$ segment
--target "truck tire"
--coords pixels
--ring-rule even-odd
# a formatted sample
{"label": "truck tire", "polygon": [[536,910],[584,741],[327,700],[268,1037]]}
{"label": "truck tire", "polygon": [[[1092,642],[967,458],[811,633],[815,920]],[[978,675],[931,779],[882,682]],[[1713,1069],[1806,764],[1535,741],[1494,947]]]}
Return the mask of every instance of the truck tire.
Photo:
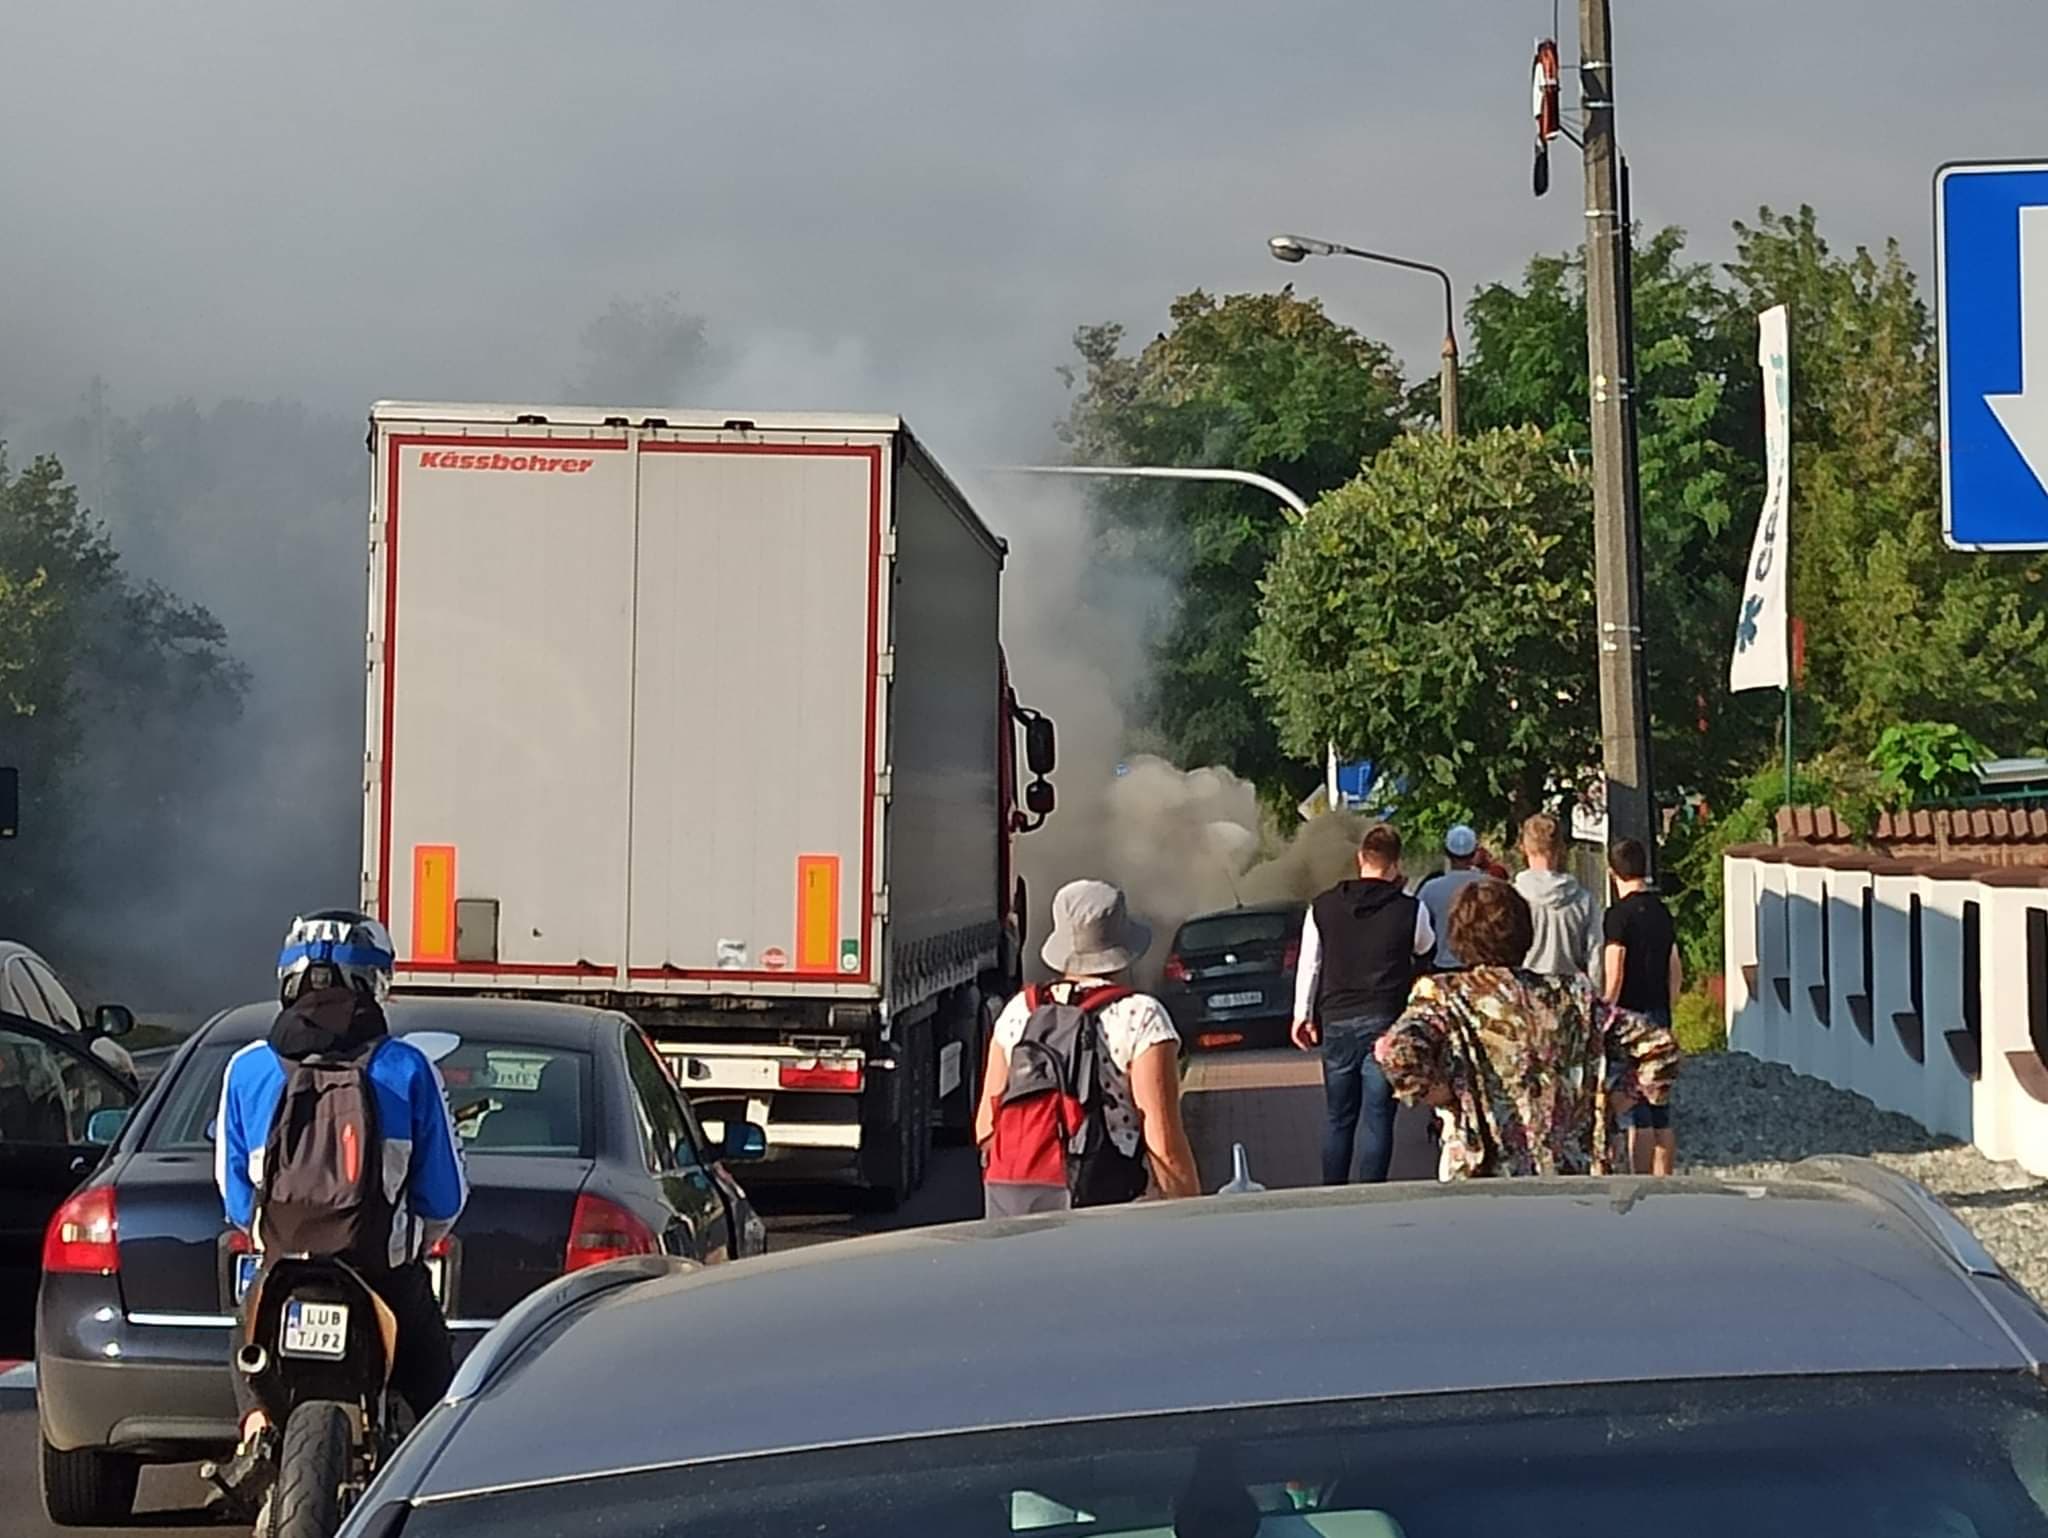
{"label": "truck tire", "polygon": [[349,1412],[340,1403],[312,1400],[293,1409],[282,1436],[277,1482],[270,1500],[270,1538],[333,1538],[345,1514],[344,1495],[351,1473],[353,1435]]}
{"label": "truck tire", "polygon": [[40,1482],[45,1515],[54,1526],[73,1527],[124,1525],[131,1516],[141,1467],[137,1459],[97,1448],[61,1451],[42,1438],[40,1446]]}
{"label": "truck tire", "polygon": [[908,1052],[898,1052],[897,1066],[885,1075],[872,1078],[864,1098],[859,1163],[861,1184],[878,1210],[893,1213],[913,1191],[912,1132],[912,1070]]}

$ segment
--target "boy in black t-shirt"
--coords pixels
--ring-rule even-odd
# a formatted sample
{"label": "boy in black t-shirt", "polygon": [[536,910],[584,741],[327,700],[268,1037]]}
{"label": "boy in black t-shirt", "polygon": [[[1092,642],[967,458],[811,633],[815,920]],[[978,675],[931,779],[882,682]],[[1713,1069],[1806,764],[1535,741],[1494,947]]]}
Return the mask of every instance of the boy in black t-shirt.
{"label": "boy in black t-shirt", "polygon": [[[1672,918],[1661,898],[1647,887],[1647,853],[1641,842],[1625,838],[1610,847],[1609,864],[1617,895],[1604,916],[1603,976],[1606,998],[1623,1008],[1649,1017],[1667,1028],[1672,1024],[1672,1004],[1682,990],[1683,977]],[[1628,1114],[1631,1168],[1638,1174],[1671,1175],[1675,1170],[1675,1139],[1668,1107],[1638,1102]]]}

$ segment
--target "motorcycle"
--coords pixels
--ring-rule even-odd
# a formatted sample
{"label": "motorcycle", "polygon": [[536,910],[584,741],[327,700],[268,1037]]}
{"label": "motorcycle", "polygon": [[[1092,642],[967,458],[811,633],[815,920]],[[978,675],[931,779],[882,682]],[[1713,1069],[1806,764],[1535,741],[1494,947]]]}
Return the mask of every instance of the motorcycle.
{"label": "motorcycle", "polygon": [[255,1520],[255,1538],[333,1538],[353,1504],[409,1428],[405,1408],[388,1386],[397,1346],[397,1322],[391,1310],[352,1267],[339,1260],[281,1256],[265,1259],[244,1306],[245,1340],[234,1360],[272,1426],[276,1473]]}

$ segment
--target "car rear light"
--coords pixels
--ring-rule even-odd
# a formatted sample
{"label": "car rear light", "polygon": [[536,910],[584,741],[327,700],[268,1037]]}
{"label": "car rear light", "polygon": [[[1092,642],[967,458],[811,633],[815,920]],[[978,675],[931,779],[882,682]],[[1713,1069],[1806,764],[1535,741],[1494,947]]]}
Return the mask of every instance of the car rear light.
{"label": "car rear light", "polygon": [[1198,1035],[1196,1044],[1204,1048],[1212,1048],[1241,1045],[1245,1039],[1244,1034],[1236,1032],[1211,1032]]}
{"label": "car rear light", "polygon": [[1167,982],[1185,984],[1189,978],[1188,968],[1183,958],[1177,954],[1170,954],[1166,961],[1163,974]]}
{"label": "car rear light", "polygon": [[230,1228],[227,1233],[225,1243],[227,1252],[232,1255],[238,1255],[252,1253],[254,1249],[252,1241],[248,1233],[240,1228]]}
{"label": "car rear light", "polygon": [[452,1234],[442,1234],[429,1245],[425,1253],[425,1259],[445,1259],[452,1251]]}
{"label": "car rear light", "polygon": [[584,1192],[577,1197],[564,1263],[565,1274],[628,1256],[651,1254],[658,1250],[655,1232],[627,1208],[601,1197]]}
{"label": "car rear light", "polygon": [[1301,947],[1298,939],[1288,943],[1284,951],[1282,970],[1290,972],[1298,969]]}
{"label": "car rear light", "polygon": [[858,1093],[863,1089],[864,1075],[861,1063],[856,1060],[806,1060],[782,1063],[779,1069],[779,1087],[784,1090]]}
{"label": "car rear light", "polygon": [[119,1271],[118,1228],[114,1188],[101,1185],[76,1192],[54,1214],[47,1229],[42,1252],[42,1269],[48,1273],[112,1275]]}

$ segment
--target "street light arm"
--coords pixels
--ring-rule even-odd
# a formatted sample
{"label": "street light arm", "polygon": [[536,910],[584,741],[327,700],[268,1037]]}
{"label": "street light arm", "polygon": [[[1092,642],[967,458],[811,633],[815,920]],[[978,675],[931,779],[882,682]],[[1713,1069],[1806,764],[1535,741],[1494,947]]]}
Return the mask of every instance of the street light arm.
{"label": "street light arm", "polygon": [[1333,248],[1334,253],[1431,274],[1439,280],[1443,291],[1445,337],[1447,352],[1455,357],[1457,349],[1455,330],[1455,294],[1453,281],[1447,271],[1438,266],[1393,255],[1368,251],[1346,245],[1338,245]]}
{"label": "street light arm", "polygon": [[1228,468],[1142,466],[1050,466],[1019,465],[990,467],[997,473],[1230,482],[1252,486],[1273,496],[1291,511],[1290,521],[1298,521],[1308,510],[1308,503],[1297,493],[1283,483],[1258,473]]}

